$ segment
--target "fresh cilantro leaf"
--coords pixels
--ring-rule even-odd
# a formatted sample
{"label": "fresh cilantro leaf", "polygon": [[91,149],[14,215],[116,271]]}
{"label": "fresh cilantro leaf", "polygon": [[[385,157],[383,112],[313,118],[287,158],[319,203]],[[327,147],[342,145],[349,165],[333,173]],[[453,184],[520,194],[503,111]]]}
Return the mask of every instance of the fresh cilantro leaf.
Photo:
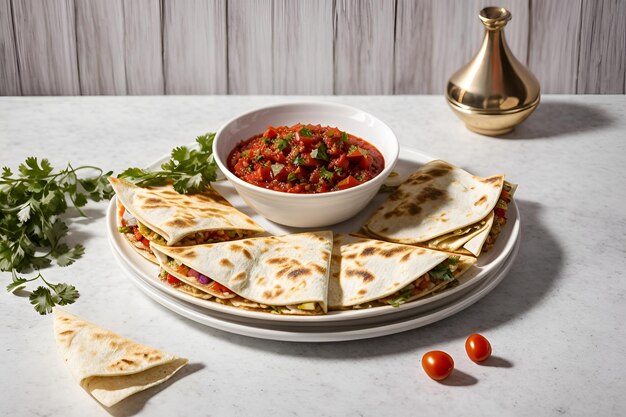
{"label": "fresh cilantro leaf", "polygon": [[[12,273],[12,282],[6,286],[8,292],[12,292],[25,287],[30,282],[38,280],[45,284],[31,293],[30,300],[37,311],[42,314],[48,313],[55,304],[68,303],[79,296],[70,284],[51,284],[39,273],[32,278],[19,277],[18,273],[37,271],[50,266],[55,258],[59,266],[69,265],[82,255],[84,249],[80,244],[71,250],[62,241],[68,233],[68,227],[61,217],[71,205],[81,214],[80,208],[86,205],[89,200],[109,199],[114,192],[107,179],[112,172],[104,173],[101,169],[91,166],[82,166],[75,168],[69,163],[65,169],[55,171],[47,159],[39,160],[35,157],[29,157],[20,165],[16,177],[9,168],[3,168],[0,183],[0,271]],[[78,176],[86,170],[95,173],[90,176]]]}
{"label": "fresh cilantro leaf", "polygon": [[340,140],[345,143],[346,142],[348,141],[348,134],[345,132],[341,132]]}
{"label": "fresh cilantro leaf", "polygon": [[74,286],[68,284],[63,283],[59,284],[51,284],[50,287],[54,290],[55,294],[53,298],[55,303],[59,305],[65,305],[72,304],[78,299],[80,295]]}
{"label": "fresh cilantro leaf", "polygon": [[52,172],[52,168],[47,159],[43,159],[40,166],[36,157],[28,157],[23,164],[19,164],[19,170],[22,176],[36,179],[43,178],[47,176]]}
{"label": "fresh cilantro leaf", "polygon": [[319,146],[312,151],[310,155],[314,158],[320,160],[329,161],[329,157],[327,153],[326,152],[327,148],[324,142],[320,142]]}
{"label": "fresh cilantro leaf", "polygon": [[341,175],[343,172],[343,168],[336,166],[335,165],[334,170],[338,175]]}
{"label": "fresh cilantro leaf", "polygon": [[312,131],[309,129],[305,127],[302,127],[299,132],[300,136],[308,137],[312,137],[313,135]]}
{"label": "fresh cilantro leaf", "polygon": [[299,166],[304,164],[304,160],[301,155],[297,155],[294,159],[293,162],[294,165]]}
{"label": "fresh cilantro leaf", "polygon": [[23,206],[18,213],[18,218],[22,224],[29,220],[30,216],[31,207],[30,202],[26,202]]}
{"label": "fresh cilantro leaf", "polygon": [[127,168],[126,170],[122,172],[119,176],[119,178],[124,178],[130,181],[132,181],[143,177],[149,174],[148,171],[144,170],[140,168]]}
{"label": "fresh cilantro leaf", "polygon": [[85,194],[81,193],[77,193],[75,197],[73,199],[74,205],[77,207],[82,207],[86,205],[88,201],[87,197]]}
{"label": "fresh cilantro leaf", "polygon": [[30,294],[29,298],[30,302],[34,307],[39,314],[44,315],[52,312],[52,308],[55,304],[50,289],[40,286]]}
{"label": "fresh cilantro leaf", "polygon": [[455,279],[450,269],[447,261],[444,261],[429,272],[430,276],[437,280],[444,281],[449,281]]}
{"label": "fresh cilantro leaf", "polygon": [[171,153],[171,159],[161,165],[161,171],[149,171],[138,168],[129,168],[118,176],[133,182],[142,187],[155,186],[160,186],[172,183],[175,190],[182,194],[189,194],[202,192],[206,190],[210,183],[217,179],[217,166],[212,156],[212,146],[215,136],[214,132],[196,137],[197,149],[192,149],[182,146],[174,148]]}
{"label": "fresh cilantro leaf", "polygon": [[62,267],[68,266],[75,262],[79,258],[84,254],[85,250],[82,245],[76,245],[74,248],[70,249],[65,245],[60,245],[63,246],[62,250],[55,254],[56,260],[58,265]]}
{"label": "fresh cilantro leaf", "polygon": [[289,140],[285,139],[279,139],[276,143],[278,150],[282,150],[281,151],[286,148],[289,144]]}
{"label": "fresh cilantro leaf", "polygon": [[323,165],[320,169],[320,176],[326,180],[330,181],[333,179],[333,175],[334,175],[332,172],[327,170]]}
{"label": "fresh cilantro leaf", "polygon": [[396,297],[390,300],[389,303],[390,304],[394,307],[398,308],[402,304],[406,303],[406,301],[410,298],[412,291],[412,285],[409,285],[400,291],[400,294]]}
{"label": "fresh cilantro leaf", "polygon": [[6,286],[7,293],[8,292],[12,293],[14,292],[24,288],[26,283],[28,282],[28,280],[24,278],[17,277],[15,278],[14,278],[13,282]]}
{"label": "fresh cilantro leaf", "polygon": [[174,148],[171,152],[171,158],[176,161],[181,162],[182,162],[189,158],[190,154],[190,152],[188,148],[184,146]]}

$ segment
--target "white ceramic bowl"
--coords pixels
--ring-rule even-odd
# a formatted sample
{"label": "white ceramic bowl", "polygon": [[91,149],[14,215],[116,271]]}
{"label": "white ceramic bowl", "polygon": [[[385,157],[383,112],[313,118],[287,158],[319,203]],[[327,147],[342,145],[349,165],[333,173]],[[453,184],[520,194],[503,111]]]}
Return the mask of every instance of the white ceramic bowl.
{"label": "white ceramic bowl", "polygon": [[[396,136],[388,126],[373,115],[353,107],[329,102],[308,102],[283,104],[260,108],[236,117],[223,125],[216,135],[213,146],[214,157],[220,169],[248,205],[264,217],[279,224],[296,227],[322,227],[341,222],[353,216],[363,209],[377,193],[380,187],[397,162],[399,146]],[[385,162],[384,170],[373,179],[355,187],[345,190],[315,194],[294,194],[265,189],[248,183],[239,178],[227,169],[227,158],[237,144],[263,132],[269,126],[293,125],[297,123],[312,124],[335,127],[361,138],[375,146],[383,155]]]}

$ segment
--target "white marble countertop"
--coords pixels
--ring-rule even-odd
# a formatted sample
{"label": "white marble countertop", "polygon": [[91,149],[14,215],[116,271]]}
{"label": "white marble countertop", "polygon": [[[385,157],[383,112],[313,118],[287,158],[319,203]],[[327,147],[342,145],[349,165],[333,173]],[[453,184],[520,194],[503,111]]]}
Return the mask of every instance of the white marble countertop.
{"label": "white marble countertop", "polygon": [[[147,298],[128,280],[112,256],[105,234],[104,203],[88,205],[89,218],[73,222],[71,242],[83,242],[87,254],[72,266],[44,271],[51,281],[75,283],[83,296],[68,311],[141,342],[189,358],[192,363],[170,382],[137,395],[108,410],[100,406],[73,381],[56,350],[52,332],[52,317],[36,315],[26,299],[2,293],[0,305],[0,416],[64,416],[133,415],[168,416],[199,415],[318,416],[475,416],[624,415],[626,411],[626,304],[624,299],[626,287],[626,96],[544,96],[538,111],[507,139],[493,139],[471,133],[456,119],[440,96],[357,97],[328,97],[368,110],[387,122],[404,144],[479,172],[504,172],[520,186],[516,195],[523,221],[521,251],[509,275],[492,293],[461,313],[426,327],[387,337],[352,342],[313,344],[267,341],[225,333],[179,317]],[[265,104],[300,99],[289,97],[163,97],[0,98],[0,164],[15,167],[30,154],[48,158],[58,167],[68,162],[98,165],[118,172],[129,166],[143,166],[203,132],[217,129],[223,122],[248,109]],[[422,354],[431,349],[446,350],[456,359],[456,372],[444,385],[428,379],[419,365]],[[499,359],[484,367],[470,363],[464,352],[464,339],[477,330],[489,338]],[[4,287],[11,277],[3,272]]]}

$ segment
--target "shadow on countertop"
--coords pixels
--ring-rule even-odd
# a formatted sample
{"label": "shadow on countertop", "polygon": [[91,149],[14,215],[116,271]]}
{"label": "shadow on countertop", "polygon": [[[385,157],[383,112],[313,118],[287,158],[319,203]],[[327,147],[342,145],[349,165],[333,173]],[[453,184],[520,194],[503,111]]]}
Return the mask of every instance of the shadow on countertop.
{"label": "shadow on countertop", "polygon": [[[327,359],[351,359],[383,356],[418,350],[422,347],[440,344],[445,341],[462,339],[475,332],[484,332],[511,322],[528,312],[547,295],[557,279],[564,261],[561,246],[542,219],[542,206],[534,202],[517,200],[522,220],[520,251],[510,272],[493,291],[470,307],[446,319],[424,327],[393,335],[347,342],[315,343],[282,342],[258,339],[217,331],[179,316],[181,323],[209,332],[215,337],[221,338],[228,342],[282,355]],[[493,363],[492,366],[513,367],[513,363],[505,362]]]}
{"label": "shadow on countertop", "polygon": [[115,417],[127,417],[132,416],[140,412],[144,407],[147,401],[152,397],[165,389],[179,380],[185,377],[203,369],[205,365],[198,363],[191,363],[181,369],[166,381],[162,383],[135,394],[115,405],[111,407],[103,407],[109,414]]}
{"label": "shadow on countertop", "polygon": [[614,123],[615,119],[601,108],[602,107],[583,104],[579,102],[553,101],[541,102],[535,112],[525,121],[509,134],[497,137],[503,139],[543,139],[569,135],[576,133],[588,132],[611,127]]}

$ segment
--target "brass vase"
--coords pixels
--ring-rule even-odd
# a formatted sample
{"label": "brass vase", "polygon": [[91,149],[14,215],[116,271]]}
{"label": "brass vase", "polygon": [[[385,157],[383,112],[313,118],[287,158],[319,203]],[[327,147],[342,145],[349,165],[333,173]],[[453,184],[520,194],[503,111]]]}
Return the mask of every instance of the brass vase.
{"label": "brass vase", "polygon": [[469,129],[480,134],[495,136],[503,135],[511,131],[535,110],[540,100],[540,86],[534,75],[514,57],[505,40],[504,28],[511,17],[510,11],[500,7],[486,7],[480,11],[479,16],[485,28],[484,38],[479,51],[471,61],[452,75],[448,82],[446,89],[447,102],[456,114],[466,125]]}

